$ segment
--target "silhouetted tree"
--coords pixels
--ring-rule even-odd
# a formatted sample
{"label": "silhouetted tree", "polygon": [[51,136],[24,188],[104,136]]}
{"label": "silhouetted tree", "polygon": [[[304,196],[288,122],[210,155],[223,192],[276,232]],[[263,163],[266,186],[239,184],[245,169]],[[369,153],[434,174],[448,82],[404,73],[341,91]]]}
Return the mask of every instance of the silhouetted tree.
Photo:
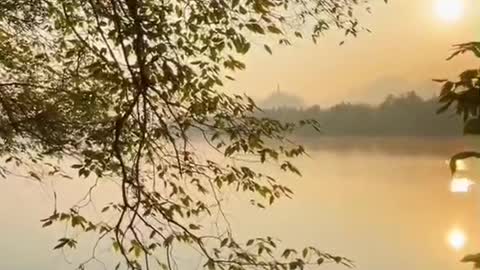
{"label": "silhouetted tree", "polygon": [[[199,251],[207,269],[302,269],[307,265],[319,265],[325,262],[351,264],[347,259],[330,255],[311,247],[298,252],[292,249],[279,250],[276,241],[269,237],[253,239],[243,242],[235,238],[226,221],[218,221],[218,232],[212,235],[206,231],[200,218],[223,212],[217,194],[229,186],[251,195],[257,206],[263,207],[293,192],[274,178],[232,161],[240,156],[248,154],[260,162],[274,161],[281,170],[299,173],[289,159],[304,153],[303,147],[288,143],[285,136],[298,126],[316,123],[303,121],[297,125],[253,116],[257,108],[250,98],[224,94],[224,79],[232,79],[232,72],[246,68],[239,57],[247,53],[252,45],[260,43],[271,54],[270,42],[288,45],[292,36],[299,37],[306,35],[315,40],[328,29],[334,28],[355,36],[361,29],[354,15],[355,8],[366,2],[355,0],[99,0],[1,0],[0,8],[0,153],[7,158],[2,169],[4,176],[22,166],[30,177],[40,180],[49,175],[69,177],[64,166],[71,166],[80,176],[119,182],[120,200],[104,206],[102,220],[96,220],[86,215],[81,205],[72,206],[67,210],[55,209],[51,216],[43,220],[43,227],[58,223],[98,235],[98,241],[109,242],[123,258],[123,265],[130,269],[173,268],[171,252],[174,245],[183,245]],[[191,135],[193,131],[203,134],[204,141],[226,157],[228,161],[220,163],[197,155]],[[78,242],[74,235],[65,235],[54,249],[75,248]],[[96,259],[94,254],[80,269]],[[50,171],[40,175],[38,167]]]}

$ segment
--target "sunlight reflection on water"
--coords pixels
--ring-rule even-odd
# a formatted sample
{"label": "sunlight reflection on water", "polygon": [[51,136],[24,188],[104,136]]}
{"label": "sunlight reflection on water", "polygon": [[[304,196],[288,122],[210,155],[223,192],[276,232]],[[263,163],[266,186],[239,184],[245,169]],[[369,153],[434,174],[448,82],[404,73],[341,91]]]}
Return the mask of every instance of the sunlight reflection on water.
{"label": "sunlight reflection on water", "polygon": [[467,165],[467,164],[468,163],[463,160],[457,160],[456,162],[457,170],[450,183],[450,191],[453,193],[466,193],[470,191],[471,187],[475,182],[471,180],[468,176],[468,172],[471,168],[468,167],[472,164]]}
{"label": "sunlight reflection on water", "polygon": [[450,191],[454,193],[465,193],[470,191],[470,187],[475,183],[471,180],[463,177],[461,178],[454,177],[450,183]]}
{"label": "sunlight reflection on water", "polygon": [[456,229],[451,230],[448,235],[448,239],[447,239],[449,244],[453,249],[458,250],[462,249],[464,247],[467,240],[465,235],[463,231],[459,229],[456,228]]}

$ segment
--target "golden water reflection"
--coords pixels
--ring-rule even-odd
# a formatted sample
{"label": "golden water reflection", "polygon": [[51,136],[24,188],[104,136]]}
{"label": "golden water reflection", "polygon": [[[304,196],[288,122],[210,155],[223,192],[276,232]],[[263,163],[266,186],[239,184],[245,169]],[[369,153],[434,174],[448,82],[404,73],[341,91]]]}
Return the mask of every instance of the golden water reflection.
{"label": "golden water reflection", "polygon": [[464,232],[461,230],[457,228],[455,228],[449,232],[447,239],[449,244],[453,249],[458,250],[462,249],[465,246],[467,239]]}
{"label": "golden water reflection", "polygon": [[469,192],[471,187],[474,183],[473,181],[465,177],[458,177],[460,178],[455,177],[451,180],[450,185],[450,191],[454,193],[464,193]]}
{"label": "golden water reflection", "polygon": [[[456,176],[455,174],[450,183],[450,191],[454,193],[465,193],[470,192],[472,185],[476,183],[464,175],[468,172],[468,165],[462,160],[457,161],[457,165],[458,171]],[[448,233],[447,240],[449,246],[455,250],[459,250],[463,249],[466,245],[467,239],[466,235],[464,231],[458,228],[454,228]]]}
{"label": "golden water reflection", "polygon": [[[346,151],[343,147],[347,140],[341,139],[336,150],[333,142],[328,150],[310,151],[310,157],[297,160],[296,164],[303,173],[302,180],[290,174],[285,175],[278,172],[275,164],[265,164],[257,165],[270,174],[275,174],[281,183],[289,186],[296,193],[292,200],[280,200],[266,210],[248,207],[250,196],[235,193],[225,198],[225,212],[235,231],[242,240],[266,235],[282,239],[282,245],[288,247],[299,247],[311,245],[336,255],[345,256],[355,261],[356,270],[416,270],[420,269],[471,270],[471,264],[458,263],[463,255],[478,252],[480,233],[480,194],[451,194],[449,187],[449,170],[443,162],[456,149],[448,149],[444,152],[425,152],[445,149],[427,140],[394,140],[394,146],[387,145],[387,141],[371,145],[382,147],[390,151],[364,150]],[[0,182],[0,213],[3,234],[0,243],[0,270],[15,270],[38,269],[59,270],[72,269],[72,265],[66,262],[63,254],[47,248],[55,246],[58,238],[65,236],[64,227],[41,228],[38,221],[51,214],[53,203],[50,190],[39,192],[41,184],[14,178]],[[92,183],[84,181],[68,181],[61,179],[55,183],[59,207],[69,207],[88,191]],[[116,183],[95,191],[94,198],[98,206],[117,200]],[[91,256],[91,248],[85,247],[68,253],[68,260],[75,264]],[[460,171],[456,178],[478,179],[480,168],[473,160],[466,162],[469,172]],[[178,269],[196,269],[197,261],[182,254],[178,254],[184,267]],[[342,266],[328,265],[326,270],[346,270]],[[110,249],[101,250],[103,258],[110,256]],[[351,140],[358,145],[368,145],[368,141]],[[25,259],[19,259],[18,254],[26,254]],[[79,242],[89,244],[89,238]],[[117,260],[107,269],[113,269]],[[103,270],[100,266],[91,270]],[[456,146],[450,142],[446,146]],[[455,229],[460,232],[452,233]]]}

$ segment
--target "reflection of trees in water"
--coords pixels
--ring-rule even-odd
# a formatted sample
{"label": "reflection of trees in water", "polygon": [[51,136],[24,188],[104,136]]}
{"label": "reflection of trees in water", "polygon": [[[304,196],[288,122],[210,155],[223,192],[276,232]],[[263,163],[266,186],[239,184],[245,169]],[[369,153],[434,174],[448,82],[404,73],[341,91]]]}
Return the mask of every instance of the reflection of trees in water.
{"label": "reflection of trees in water", "polygon": [[469,139],[457,136],[420,136],[416,137],[410,136],[388,136],[378,137],[356,136],[324,136],[319,138],[298,138],[297,141],[304,143],[308,151],[330,151],[338,153],[363,152],[375,154],[376,153],[392,155],[423,155],[436,156],[444,158],[456,152],[465,150],[470,146]]}

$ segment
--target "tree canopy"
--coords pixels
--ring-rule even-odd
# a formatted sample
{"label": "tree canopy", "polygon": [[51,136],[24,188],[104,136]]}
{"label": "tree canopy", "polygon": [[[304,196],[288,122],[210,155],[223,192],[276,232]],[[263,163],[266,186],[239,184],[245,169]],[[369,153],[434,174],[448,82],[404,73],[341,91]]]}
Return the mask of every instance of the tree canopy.
{"label": "tree canopy", "polygon": [[[350,261],[309,247],[301,250],[281,249],[276,241],[269,237],[241,241],[235,238],[227,220],[219,221],[219,232],[213,236],[204,230],[199,218],[223,212],[217,194],[228,187],[251,196],[257,206],[264,207],[282,197],[291,196],[292,191],[272,177],[234,162],[243,156],[252,157],[259,162],[274,162],[281,170],[299,173],[290,159],[304,153],[304,148],[288,140],[288,133],[300,125],[317,125],[312,121],[285,123],[252,115],[258,108],[247,96],[229,95],[224,91],[224,81],[233,79],[233,72],[246,68],[240,59],[254,44],[258,44],[271,54],[270,42],[289,45],[292,39],[307,36],[315,41],[327,30],[336,29],[353,36],[362,30],[355,15],[357,8],[368,8],[363,0],[27,0],[2,0],[0,4],[0,152],[6,159],[1,171],[2,175],[24,171],[28,176],[40,181],[49,176],[72,177],[65,166],[70,166],[82,177],[118,183],[121,200],[102,207],[103,219],[95,220],[84,214],[82,205],[56,206],[51,216],[42,221],[44,226],[60,223],[96,235],[99,242],[109,242],[124,260],[115,268],[142,269],[175,268],[171,253],[173,245],[184,244],[196,250],[204,257],[204,267],[211,269],[302,269],[306,266],[332,262],[350,265]],[[197,155],[192,133],[201,134],[204,142],[227,158],[227,162],[220,163]],[[78,239],[66,234],[54,249],[75,248]],[[94,253],[91,259],[80,265],[81,270],[97,259]]]}

